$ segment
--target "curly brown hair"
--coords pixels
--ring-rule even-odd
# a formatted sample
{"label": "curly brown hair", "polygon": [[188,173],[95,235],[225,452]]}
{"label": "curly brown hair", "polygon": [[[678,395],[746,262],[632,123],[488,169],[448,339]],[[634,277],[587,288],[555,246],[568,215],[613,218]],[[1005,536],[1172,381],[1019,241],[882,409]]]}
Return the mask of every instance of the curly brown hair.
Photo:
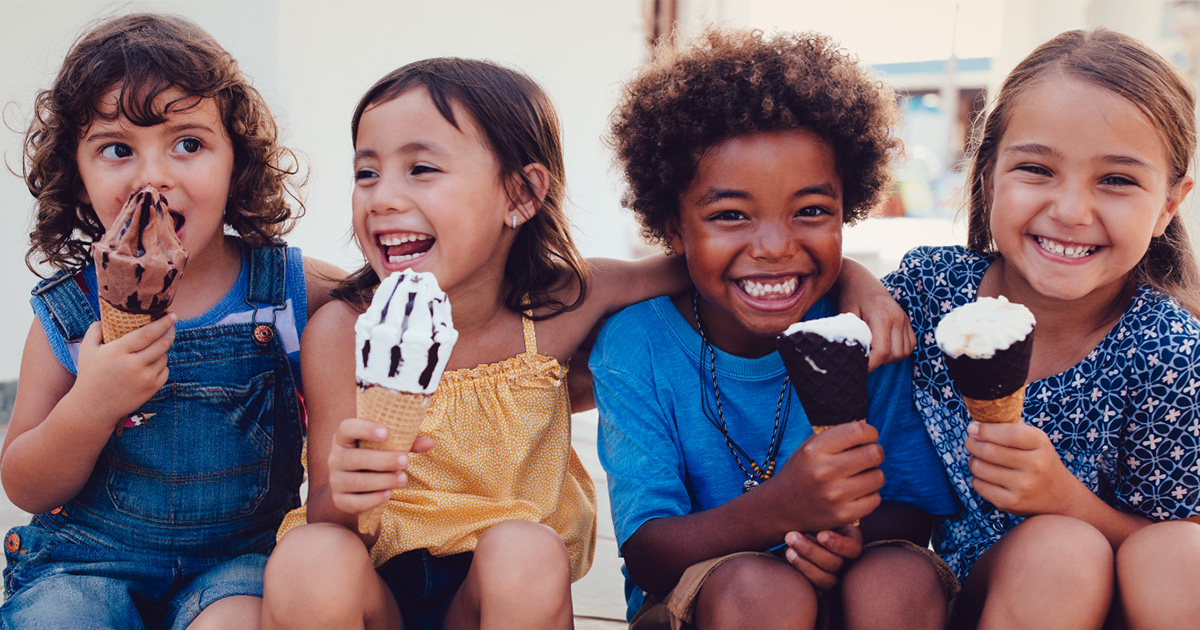
{"label": "curly brown hair", "polygon": [[[224,221],[251,246],[262,246],[289,232],[304,210],[297,191],[304,181],[295,181],[300,170],[295,155],[279,143],[277,126],[268,106],[229,53],[198,25],[182,17],[153,14],[131,14],[103,20],[75,41],[50,89],[39,91],[35,99],[33,117],[24,138],[23,177],[35,200],[35,224],[25,262],[36,273],[35,263],[45,263],[55,268],[83,267],[90,259],[90,244],[102,237],[104,229],[92,207],[79,201],[82,185],[76,162],[77,143],[94,120],[112,120],[122,116],[135,125],[147,127],[166,122],[171,112],[191,107],[201,99],[213,98],[233,146],[234,168]],[[102,110],[101,97],[119,87],[116,111]],[[159,99],[171,89],[184,93],[183,99]]]}
{"label": "curly brown hair", "polygon": [[711,28],[691,43],[675,48],[663,48],[625,87],[624,98],[612,116],[609,143],[615,148],[628,188],[621,202],[635,213],[649,242],[665,243],[664,225],[680,213],[680,198],[693,179],[699,161],[706,150],[738,135],[802,127],[812,129],[832,146],[844,189],[844,223],[856,222],[878,203],[890,182],[889,160],[901,152],[901,143],[892,132],[899,119],[894,92],[870,76],[867,69],[827,37],[816,33],[778,34],[766,38],[761,31]]}
{"label": "curly brown hair", "polygon": [[[1195,156],[1197,141],[1194,89],[1190,80],[1164,58],[1137,39],[1110,29],[1065,31],[1035,49],[1012,70],[1002,84],[974,150],[968,169],[968,248],[982,252],[997,251],[990,228],[991,215],[992,181],[998,158],[997,152],[1013,109],[1028,90],[1043,81],[1060,81],[1064,76],[1089,83],[1125,98],[1142,112],[1158,132],[1168,159],[1168,185],[1173,188],[1189,171]],[[1177,211],[1162,236],[1152,238],[1148,250],[1129,275],[1130,284],[1149,284],[1172,296],[1194,315],[1200,318],[1200,271],[1183,216]]]}
{"label": "curly brown hair", "polygon": [[[527,190],[535,189],[523,169],[534,162],[545,167],[549,175],[548,189],[536,213],[521,226],[507,259],[504,273],[506,286],[505,305],[513,311],[534,311],[533,319],[541,320],[579,308],[586,297],[590,271],[572,239],[564,208],[565,168],[560,126],[555,107],[539,84],[524,73],[484,60],[448,57],[420,60],[394,70],[374,84],[360,100],[351,121],[351,139],[357,147],[358,125],[366,109],[392,100],[415,88],[424,88],[445,120],[460,129],[451,104],[457,104],[475,121],[500,165],[501,182],[516,177]],[[380,281],[369,263],[352,274],[332,294],[362,310],[369,303],[373,287]],[[558,300],[556,289],[573,284],[572,301]],[[518,191],[508,190],[514,200]]]}

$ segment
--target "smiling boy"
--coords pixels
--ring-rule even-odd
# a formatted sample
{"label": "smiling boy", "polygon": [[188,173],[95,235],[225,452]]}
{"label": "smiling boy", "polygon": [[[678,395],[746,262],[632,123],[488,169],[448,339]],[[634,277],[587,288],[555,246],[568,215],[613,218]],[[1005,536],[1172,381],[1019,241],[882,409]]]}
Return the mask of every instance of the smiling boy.
{"label": "smiling boy", "polygon": [[[864,217],[888,186],[887,160],[899,147],[891,132],[897,115],[892,95],[828,39],[814,34],[765,38],[758,32],[710,31],[686,49],[665,50],[630,83],[613,120],[612,137],[630,189],[625,198],[650,237],[685,259],[696,292],[637,304],[609,320],[590,355],[600,419],[600,457],[608,476],[618,545],[625,559],[631,628],[814,627],[824,592],[840,582],[845,627],[940,627],[956,583],[920,547],[928,540],[928,514],[950,514],[958,508],[912,404],[907,363],[882,367],[871,376],[868,422],[838,426],[814,438],[775,350],[775,337],[793,322],[835,314],[828,294],[841,270],[841,226]],[[906,538],[916,545],[896,544],[862,551],[862,532],[847,524],[861,518],[867,538]]]}

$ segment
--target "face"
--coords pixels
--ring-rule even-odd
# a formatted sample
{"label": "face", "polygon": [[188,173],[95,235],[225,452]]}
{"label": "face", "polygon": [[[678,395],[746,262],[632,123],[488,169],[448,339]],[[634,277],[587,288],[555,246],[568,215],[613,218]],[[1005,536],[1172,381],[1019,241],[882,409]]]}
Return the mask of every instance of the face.
{"label": "face", "polygon": [[361,116],[355,150],[355,185],[352,200],[355,235],[368,261],[381,278],[402,269],[434,272],[442,289],[448,293],[477,284],[498,287],[511,241],[507,236],[511,205],[502,185],[499,165],[471,117],[456,104],[452,108],[461,130],[442,117],[424,88],[414,88],[391,100],[369,106]]}
{"label": "face", "polygon": [[691,277],[700,295],[700,310],[706,332],[714,344],[731,353],[747,356],[763,355],[774,350],[774,337],[801,318],[808,309],[831,288],[840,271],[843,191],[832,148],[814,132],[803,128],[738,136],[709,149],[698,163],[695,177],[681,198],[679,218],[665,227],[673,251],[685,255]]}
{"label": "face", "polygon": [[1171,188],[1166,149],[1157,130],[1135,105],[1110,91],[1076,79],[1055,77],[1032,87],[1012,110],[1007,128],[997,149],[997,164],[992,179],[991,232],[1006,264],[1002,289],[1019,298],[1069,301],[1082,299],[1115,300],[1123,289],[1128,274],[1146,252],[1151,237],[1161,235],[1193,183],[1186,177]]}
{"label": "face", "polygon": [[[107,230],[127,200],[135,191],[148,184],[158,188],[167,201],[176,225],[176,232],[190,256],[188,261],[194,265],[220,244],[224,228],[224,215],[229,192],[234,160],[232,144],[222,122],[218,105],[211,99],[204,99],[194,106],[169,112],[167,122],[149,127],[138,127],[123,117],[112,120],[95,119],[79,140],[76,157],[83,188],[79,195],[80,201],[91,205]],[[119,91],[115,89],[101,98],[101,111],[115,113]],[[177,91],[168,91],[159,98],[168,102],[183,95]]]}

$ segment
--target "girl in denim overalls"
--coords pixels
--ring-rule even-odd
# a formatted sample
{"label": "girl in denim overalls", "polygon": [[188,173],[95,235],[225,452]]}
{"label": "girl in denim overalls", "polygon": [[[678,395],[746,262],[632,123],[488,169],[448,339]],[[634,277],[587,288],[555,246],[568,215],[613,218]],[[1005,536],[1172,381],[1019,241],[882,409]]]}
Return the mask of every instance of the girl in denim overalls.
{"label": "girl in denim overalls", "polygon": [[[39,94],[25,144],[25,176],[38,210],[28,260],[47,263],[60,271],[33,290],[36,318],[26,339],[15,408],[3,447],[2,484],[14,504],[35,514],[30,525],[15,528],[6,536],[5,603],[0,609],[0,628],[113,628],[256,627],[266,558],[283,515],[299,503],[303,422],[297,395],[298,341],[310,311],[321,305],[327,274],[317,275],[297,251],[275,240],[291,226],[291,153],[279,145],[270,111],[231,58],[206,32],[183,18],[131,14],[102,22],[74,44],[52,88]],[[169,201],[177,232],[190,257],[169,315],[101,346],[95,271],[88,252],[132,192],[149,183]]]}

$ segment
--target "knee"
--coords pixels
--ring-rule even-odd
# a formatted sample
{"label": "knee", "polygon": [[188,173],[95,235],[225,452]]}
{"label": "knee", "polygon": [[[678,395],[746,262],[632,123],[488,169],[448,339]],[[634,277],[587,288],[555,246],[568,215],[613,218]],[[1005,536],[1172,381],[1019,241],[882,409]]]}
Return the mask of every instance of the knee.
{"label": "knee", "polygon": [[900,619],[911,627],[939,627],[945,623],[948,607],[948,595],[939,573],[929,558],[917,551],[898,547],[879,547],[868,550],[846,570],[842,580],[842,600],[848,627],[867,628],[893,626]]}
{"label": "knee", "polygon": [[547,526],[523,520],[513,520],[500,523],[491,527],[480,536],[472,561],[472,570],[479,575],[481,584],[488,586],[508,586],[525,590],[535,588],[537,592],[570,591],[571,564],[570,557],[558,533]]}
{"label": "knee", "polygon": [[1038,515],[1028,519],[1006,534],[1005,538],[1012,537],[1013,546],[1019,548],[1020,553],[1010,555],[1010,561],[1023,564],[1042,575],[1085,580],[1092,577],[1112,575],[1115,559],[1111,545],[1102,533],[1093,526],[1081,520],[1058,515]]}
{"label": "knee", "polygon": [[701,625],[732,628],[720,620],[743,620],[754,624],[756,619],[767,625],[759,627],[792,628],[810,628],[815,621],[817,609],[817,595],[810,583],[800,573],[784,562],[769,557],[752,555],[731,558],[712,571],[700,591],[696,611],[697,620],[703,619],[707,622]]}
{"label": "knee", "polygon": [[374,567],[364,545],[355,533],[338,525],[319,523],[305,525],[290,531],[284,536],[269,557],[264,576],[264,611],[291,612],[313,607],[319,601],[327,602],[340,596],[354,597],[361,593],[363,575],[374,575]]}
{"label": "knee", "polygon": [[1193,582],[1200,579],[1200,525],[1186,521],[1167,521],[1146,526],[1129,536],[1121,545],[1117,554],[1117,573],[1124,589],[1128,584],[1148,584],[1159,576],[1171,575],[1170,580],[1177,580],[1190,573]]}

